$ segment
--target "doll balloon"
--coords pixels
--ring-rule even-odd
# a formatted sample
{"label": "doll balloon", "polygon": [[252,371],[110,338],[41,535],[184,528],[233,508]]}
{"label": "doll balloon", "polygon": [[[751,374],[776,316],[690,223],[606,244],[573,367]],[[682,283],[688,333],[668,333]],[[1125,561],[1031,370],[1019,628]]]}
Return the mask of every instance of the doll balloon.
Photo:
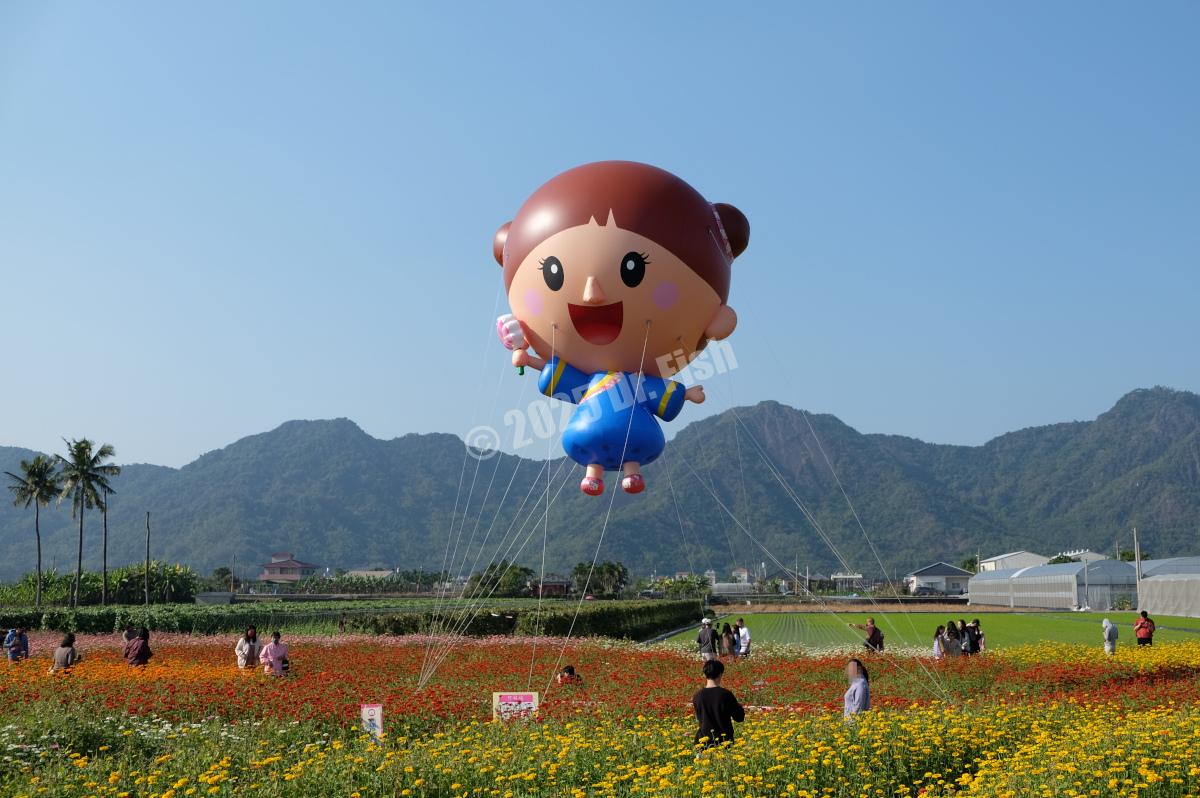
{"label": "doll balloon", "polygon": [[728,204],[711,204],[683,180],[661,169],[640,163],[613,161],[583,165],[558,175],[537,189],[495,236],[492,252],[501,266],[513,319],[498,320],[498,330],[515,366],[539,369],[539,389],[546,395],[578,405],[563,435],[564,451],[587,470],[580,489],[590,495],[602,494],[604,471],[623,471],[622,489],[637,494],[646,488],[640,467],[658,458],[666,444],[657,420],[672,421],[687,401],[704,402],[704,390],[698,385],[687,387],[669,378],[688,364],[708,341],[729,337],[736,325],[736,315],[727,303],[733,261],[749,244],[749,224],[744,214]]}

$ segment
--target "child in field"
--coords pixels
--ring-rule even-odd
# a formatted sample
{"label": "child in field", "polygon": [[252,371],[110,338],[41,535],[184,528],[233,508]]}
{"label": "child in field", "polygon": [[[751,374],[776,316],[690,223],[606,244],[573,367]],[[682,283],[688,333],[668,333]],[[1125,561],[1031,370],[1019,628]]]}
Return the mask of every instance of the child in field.
{"label": "child in field", "polygon": [[942,659],[946,656],[942,640],[945,630],[944,625],[939,625],[936,629],[933,638],[933,655],[935,659]]}
{"label": "child in field", "polygon": [[288,654],[288,646],[280,642],[281,634],[278,630],[272,633],[272,641],[261,649],[260,657],[264,670],[264,674],[280,677],[289,669]]}
{"label": "child in field", "polygon": [[709,660],[704,663],[702,671],[706,680],[705,687],[694,694],[692,704],[699,726],[694,738],[694,743],[712,746],[727,742],[732,743],[734,739],[733,721],[741,722],[745,721],[745,711],[732,692],[722,687],[720,683],[725,667],[719,660]]}

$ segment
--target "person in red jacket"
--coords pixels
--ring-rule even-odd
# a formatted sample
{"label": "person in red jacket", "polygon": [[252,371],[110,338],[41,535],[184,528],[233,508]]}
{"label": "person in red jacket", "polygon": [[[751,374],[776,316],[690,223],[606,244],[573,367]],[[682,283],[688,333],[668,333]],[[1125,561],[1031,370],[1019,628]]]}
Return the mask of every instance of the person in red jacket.
{"label": "person in red jacket", "polygon": [[1144,610],[1140,612],[1140,617],[1135,624],[1134,628],[1137,641],[1137,645],[1152,645],[1152,641],[1153,635],[1156,629],[1155,623],[1149,617],[1147,611]]}

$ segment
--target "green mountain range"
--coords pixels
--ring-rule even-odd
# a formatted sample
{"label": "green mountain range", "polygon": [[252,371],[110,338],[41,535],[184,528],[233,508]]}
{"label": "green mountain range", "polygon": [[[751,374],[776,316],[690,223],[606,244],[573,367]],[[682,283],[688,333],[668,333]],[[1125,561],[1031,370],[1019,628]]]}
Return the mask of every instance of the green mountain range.
{"label": "green mountain range", "polygon": [[[145,511],[151,511],[153,557],[190,564],[205,573],[222,564],[250,576],[274,552],[292,552],[299,559],[334,568],[393,566],[468,572],[506,556],[540,569],[544,538],[547,571],[563,573],[578,561],[621,560],[634,574],[760,566],[899,574],[933,561],[1026,548],[1048,554],[1079,547],[1108,552],[1130,545],[1130,528],[1137,525],[1143,548],[1156,557],[1200,553],[1200,395],[1156,387],[1131,392],[1095,421],[1064,423],[1012,432],[977,447],[935,445],[900,436],[860,434],[831,415],[810,414],[772,401],[730,410],[681,428],[664,457],[646,469],[647,491],[635,497],[621,493],[611,473],[604,496],[592,499],[578,492],[582,469],[567,460],[550,461],[549,490],[544,462],[503,454],[480,460],[468,455],[460,438],[447,434],[409,435],[387,441],[374,439],[349,420],[293,421],[209,453],[180,469],[138,464],[125,466],[109,502],[109,565],[138,561],[143,556]],[[0,506],[0,580],[33,570],[33,515],[4,500]],[[65,571],[74,563],[75,535],[68,504],[42,511],[44,562]],[[85,565],[99,564],[100,515],[90,511],[86,520]],[[15,471],[30,450],[0,446],[0,471]]]}

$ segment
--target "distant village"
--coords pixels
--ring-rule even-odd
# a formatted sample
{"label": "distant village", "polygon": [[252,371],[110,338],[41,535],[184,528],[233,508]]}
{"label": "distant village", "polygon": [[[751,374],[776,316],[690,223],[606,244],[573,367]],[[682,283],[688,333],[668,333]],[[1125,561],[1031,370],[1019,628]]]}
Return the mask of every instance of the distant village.
{"label": "distant village", "polygon": [[[775,595],[802,601],[806,598],[877,601],[882,599],[939,601],[994,607],[1097,611],[1143,609],[1159,614],[1200,616],[1200,556],[1158,559],[1116,558],[1088,550],[1065,551],[1051,557],[1022,549],[970,562],[974,570],[939,561],[917,569],[892,582],[865,578],[862,573],[846,572],[823,573],[807,569],[769,571],[764,563],[754,570],[736,566],[724,581],[713,568],[699,574],[681,570],[670,575],[653,574],[629,586],[641,598],[657,598],[677,593],[670,588],[685,585],[707,594],[715,601]],[[330,574],[328,570],[287,553],[274,553],[257,578],[271,590]],[[571,579],[552,575],[528,580],[529,595],[551,598],[569,596],[576,588]],[[338,575],[360,580],[390,580],[397,573],[391,570],[374,569],[344,571]],[[469,582],[465,576],[434,583],[432,588],[449,595],[461,595]]]}

